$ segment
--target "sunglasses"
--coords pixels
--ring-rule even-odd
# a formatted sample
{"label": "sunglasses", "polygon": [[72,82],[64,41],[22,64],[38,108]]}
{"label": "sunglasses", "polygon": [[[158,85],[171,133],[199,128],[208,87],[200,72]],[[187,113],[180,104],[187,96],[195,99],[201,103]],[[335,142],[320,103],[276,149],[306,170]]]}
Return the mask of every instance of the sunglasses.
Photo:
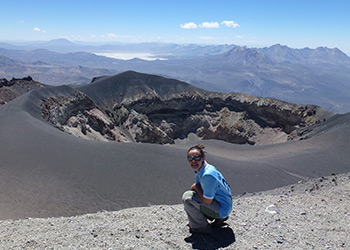
{"label": "sunglasses", "polygon": [[201,155],[197,155],[193,156],[188,155],[187,157],[188,161],[193,161],[191,160],[199,161],[203,158],[202,157]]}

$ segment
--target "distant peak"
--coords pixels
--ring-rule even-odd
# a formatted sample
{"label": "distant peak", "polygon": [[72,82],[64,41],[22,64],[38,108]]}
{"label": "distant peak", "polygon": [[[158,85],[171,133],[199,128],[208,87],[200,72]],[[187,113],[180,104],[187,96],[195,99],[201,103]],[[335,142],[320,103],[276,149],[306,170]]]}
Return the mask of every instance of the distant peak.
{"label": "distant peak", "polygon": [[324,51],[328,49],[327,47],[319,46],[321,47],[317,47],[316,50],[319,50]]}
{"label": "distant peak", "polygon": [[288,46],[279,44],[279,43],[276,44],[269,47],[272,48],[290,48]]}
{"label": "distant peak", "polygon": [[58,39],[54,39],[47,42],[46,41],[46,45],[64,46],[71,46],[76,44],[64,38],[60,38]]}
{"label": "distant peak", "polygon": [[57,38],[59,39],[55,39],[49,40],[49,42],[53,42],[60,41],[61,42],[62,41],[67,42],[71,42],[67,39],[63,38]]}

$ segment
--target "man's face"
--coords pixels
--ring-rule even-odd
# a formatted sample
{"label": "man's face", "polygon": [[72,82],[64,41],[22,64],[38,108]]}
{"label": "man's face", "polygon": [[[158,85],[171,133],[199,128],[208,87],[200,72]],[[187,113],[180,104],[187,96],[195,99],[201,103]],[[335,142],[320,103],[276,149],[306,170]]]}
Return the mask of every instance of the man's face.
{"label": "man's face", "polygon": [[192,169],[195,169],[193,170],[198,171],[202,165],[204,160],[204,157],[202,157],[200,151],[196,149],[192,149],[192,150],[188,152],[188,161]]}

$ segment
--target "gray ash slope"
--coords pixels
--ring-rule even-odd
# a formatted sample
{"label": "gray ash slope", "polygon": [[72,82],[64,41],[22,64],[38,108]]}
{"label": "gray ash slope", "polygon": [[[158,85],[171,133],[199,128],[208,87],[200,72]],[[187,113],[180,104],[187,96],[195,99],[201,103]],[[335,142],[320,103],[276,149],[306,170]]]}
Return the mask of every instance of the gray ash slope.
{"label": "gray ash slope", "polygon": [[[0,169],[1,173],[0,178],[0,219],[35,217],[67,216],[107,210],[117,210],[125,208],[161,204],[177,204],[181,202],[181,194],[193,183],[193,173],[189,168],[185,158],[187,147],[197,142],[168,145],[158,145],[146,143],[115,143],[81,139],[60,131],[45,120],[42,115],[42,104],[44,99],[55,96],[76,94],[76,89],[65,86],[59,87],[46,87],[32,91],[0,107],[0,150],[1,154]],[[301,141],[291,141],[280,144],[258,146],[238,145],[216,140],[199,141],[207,146],[208,156],[207,160],[219,168],[228,180],[235,194],[265,190],[287,185],[309,177],[318,177],[332,174],[349,172],[349,138],[350,116],[346,114],[333,117],[322,123],[314,125],[312,137]]]}

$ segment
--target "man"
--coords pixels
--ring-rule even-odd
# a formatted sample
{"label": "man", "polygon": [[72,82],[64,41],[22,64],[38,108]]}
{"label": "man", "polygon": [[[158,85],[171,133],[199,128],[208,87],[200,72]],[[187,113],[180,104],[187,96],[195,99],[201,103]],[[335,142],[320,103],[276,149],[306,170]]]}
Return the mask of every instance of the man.
{"label": "man", "polygon": [[[211,232],[213,226],[219,227],[222,226],[230,213],[232,209],[232,196],[230,187],[220,172],[213,166],[207,163],[205,160],[204,146],[200,145],[197,145],[190,148],[187,153],[187,158],[191,167],[195,172],[195,183],[191,186],[191,190],[185,192],[182,197],[184,205],[184,208],[188,216],[190,231],[192,233],[201,233],[206,234]],[[209,224],[207,219],[215,221],[213,223]]]}

